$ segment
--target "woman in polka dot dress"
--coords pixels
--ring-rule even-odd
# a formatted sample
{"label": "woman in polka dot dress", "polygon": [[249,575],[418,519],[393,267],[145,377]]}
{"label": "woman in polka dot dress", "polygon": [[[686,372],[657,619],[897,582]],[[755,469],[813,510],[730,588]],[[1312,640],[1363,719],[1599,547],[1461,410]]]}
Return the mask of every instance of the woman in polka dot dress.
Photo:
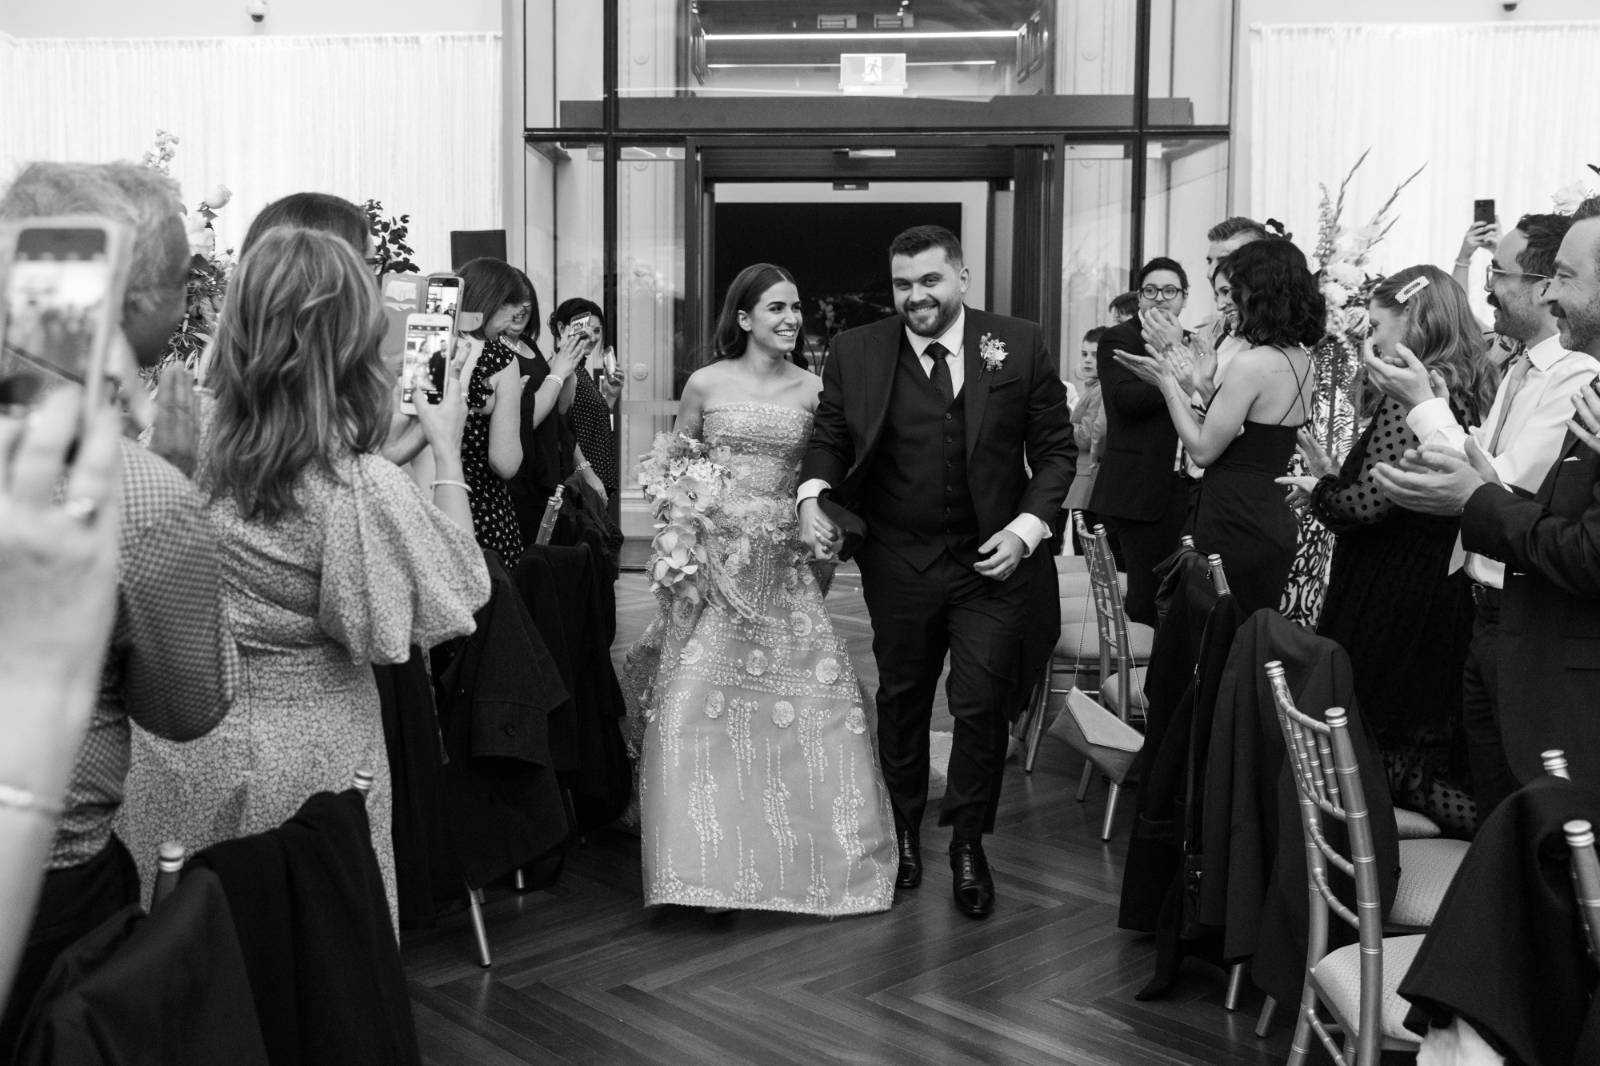
{"label": "woman in polka dot dress", "polygon": [[515,352],[504,338],[518,336],[535,312],[533,293],[515,269],[498,259],[478,258],[462,266],[464,285],[461,312],[481,314],[484,322],[476,334],[486,342],[468,389],[469,414],[463,434],[462,461],[478,544],[497,553],[508,568],[516,565],[525,547],[507,481],[517,473],[523,458],[519,424],[522,384]]}
{"label": "woman in polka dot dress", "polygon": [[[1341,468],[1333,473],[1327,455],[1307,454],[1308,465],[1322,477],[1301,479],[1316,518],[1337,536],[1318,633],[1337,641],[1348,651],[1362,711],[1383,754],[1395,804],[1428,814],[1452,835],[1470,837],[1475,825],[1461,728],[1463,667],[1471,634],[1473,610],[1466,574],[1450,567],[1460,519],[1425,515],[1394,505],[1375,485],[1370,474],[1377,462],[1394,463],[1418,442],[1399,403],[1385,398]],[[1494,395],[1495,376],[1463,290],[1437,267],[1419,266],[1396,272],[1375,288],[1370,301],[1372,355],[1385,359],[1401,343],[1411,349],[1447,391],[1452,412],[1465,427],[1480,422]]]}

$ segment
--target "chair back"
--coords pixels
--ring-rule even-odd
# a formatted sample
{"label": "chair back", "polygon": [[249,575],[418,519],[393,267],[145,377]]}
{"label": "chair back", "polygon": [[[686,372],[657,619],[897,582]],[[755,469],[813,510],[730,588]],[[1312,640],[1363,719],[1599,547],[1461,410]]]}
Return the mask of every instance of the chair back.
{"label": "chair back", "polygon": [[[1101,681],[1115,673],[1127,679],[1131,686],[1134,659],[1121,590],[1107,532],[1104,526],[1097,524],[1091,534],[1084,538],[1101,650]],[[1122,710],[1124,720],[1133,701],[1127,699]]]}
{"label": "chair back", "polygon": [[1571,780],[1568,762],[1563,750],[1557,749],[1551,749],[1541,753],[1541,761],[1546,774],[1567,780]]}
{"label": "chair back", "polygon": [[1216,593],[1219,597],[1231,594],[1221,556],[1217,554],[1210,554],[1208,558],[1209,571],[1211,582]]}
{"label": "chair back", "polygon": [[1579,913],[1583,924],[1589,953],[1592,959],[1600,961],[1600,862],[1595,849],[1595,837],[1591,823],[1585,820],[1572,820],[1565,823],[1563,828],[1571,854],[1571,871]]}
{"label": "chair back", "polygon": [[152,911],[161,905],[176,889],[186,857],[185,847],[175,841],[169,841],[162,844],[158,851],[158,870],[153,887],[150,907]]}
{"label": "chair back", "polygon": [[547,503],[538,528],[535,540],[535,545],[542,546],[548,545],[551,541],[556,523],[563,505],[566,486],[562,484],[557,486],[553,494]]}
{"label": "chair back", "polygon": [[[1306,852],[1310,911],[1306,980],[1327,952],[1330,914],[1356,930],[1360,946],[1360,991],[1355,1063],[1377,1063],[1381,1038],[1382,1010],[1383,919],[1373,834],[1345,709],[1328,708],[1324,722],[1305,715],[1296,708],[1280,661],[1265,664],[1283,736],[1298,800]],[[1356,907],[1354,913],[1338,898],[1329,881],[1330,865],[1354,880]],[[1312,1008],[1308,1020],[1336,1062],[1346,1061],[1343,1051]],[[1324,818],[1343,824],[1349,844],[1348,858],[1328,841]]]}

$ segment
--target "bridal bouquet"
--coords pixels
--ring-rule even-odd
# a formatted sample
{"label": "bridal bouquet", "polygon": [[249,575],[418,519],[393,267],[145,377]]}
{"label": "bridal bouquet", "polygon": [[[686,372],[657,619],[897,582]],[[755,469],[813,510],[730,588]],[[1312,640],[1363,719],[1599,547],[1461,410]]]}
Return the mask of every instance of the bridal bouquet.
{"label": "bridal bouquet", "polygon": [[726,494],[732,475],[728,469],[713,459],[705,443],[680,433],[662,433],[656,437],[651,453],[641,458],[639,478],[645,497],[651,505],[656,532],[652,541],[651,587],[692,606],[702,603],[711,588],[716,565],[710,554],[709,535],[716,526],[715,510]]}

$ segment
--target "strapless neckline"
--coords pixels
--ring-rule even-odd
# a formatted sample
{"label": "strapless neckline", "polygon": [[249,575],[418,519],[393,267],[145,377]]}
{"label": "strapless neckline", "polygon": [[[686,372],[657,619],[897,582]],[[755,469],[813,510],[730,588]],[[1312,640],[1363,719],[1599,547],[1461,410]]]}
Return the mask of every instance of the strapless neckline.
{"label": "strapless neckline", "polygon": [[814,415],[811,411],[793,406],[769,401],[753,400],[740,400],[723,402],[708,406],[703,409],[703,415],[728,410],[750,409],[773,410],[788,412],[798,416],[810,418]]}

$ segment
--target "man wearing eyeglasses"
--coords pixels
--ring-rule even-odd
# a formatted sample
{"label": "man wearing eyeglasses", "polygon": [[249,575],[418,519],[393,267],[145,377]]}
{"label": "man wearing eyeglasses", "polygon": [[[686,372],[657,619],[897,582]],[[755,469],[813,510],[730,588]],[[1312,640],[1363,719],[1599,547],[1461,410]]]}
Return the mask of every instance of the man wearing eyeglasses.
{"label": "man wearing eyeglasses", "polygon": [[1141,315],[1108,329],[1101,337],[1096,358],[1107,422],[1105,451],[1088,509],[1101,519],[1118,543],[1128,579],[1125,606],[1129,619],[1154,626],[1156,620],[1154,567],[1178,549],[1188,504],[1190,482],[1181,463],[1176,432],[1160,390],[1137,377],[1114,357],[1118,350],[1145,355],[1144,319],[1160,318],[1174,325],[1184,306],[1189,284],[1182,266],[1171,258],[1157,257],[1141,267],[1134,291],[1138,293]]}
{"label": "man wearing eyeglasses", "polygon": [[[1561,450],[1576,393],[1595,377],[1600,366],[1590,355],[1563,347],[1553,306],[1544,299],[1561,243],[1573,221],[1568,216],[1530,213],[1498,241],[1486,278],[1487,299],[1494,311],[1494,332],[1520,342],[1524,351],[1509,364],[1483,425],[1462,431],[1444,400],[1433,395],[1426,369],[1408,352],[1401,353],[1406,365],[1399,367],[1369,359],[1368,372],[1375,385],[1410,408],[1407,421],[1421,442],[1465,451],[1469,439],[1483,454],[1502,485],[1526,497],[1536,492]],[[1465,668],[1463,723],[1480,822],[1489,809],[1518,786],[1507,764],[1496,716],[1497,643],[1505,565],[1487,556],[1462,552],[1458,543],[1456,563],[1466,568],[1475,604],[1474,634]]]}

